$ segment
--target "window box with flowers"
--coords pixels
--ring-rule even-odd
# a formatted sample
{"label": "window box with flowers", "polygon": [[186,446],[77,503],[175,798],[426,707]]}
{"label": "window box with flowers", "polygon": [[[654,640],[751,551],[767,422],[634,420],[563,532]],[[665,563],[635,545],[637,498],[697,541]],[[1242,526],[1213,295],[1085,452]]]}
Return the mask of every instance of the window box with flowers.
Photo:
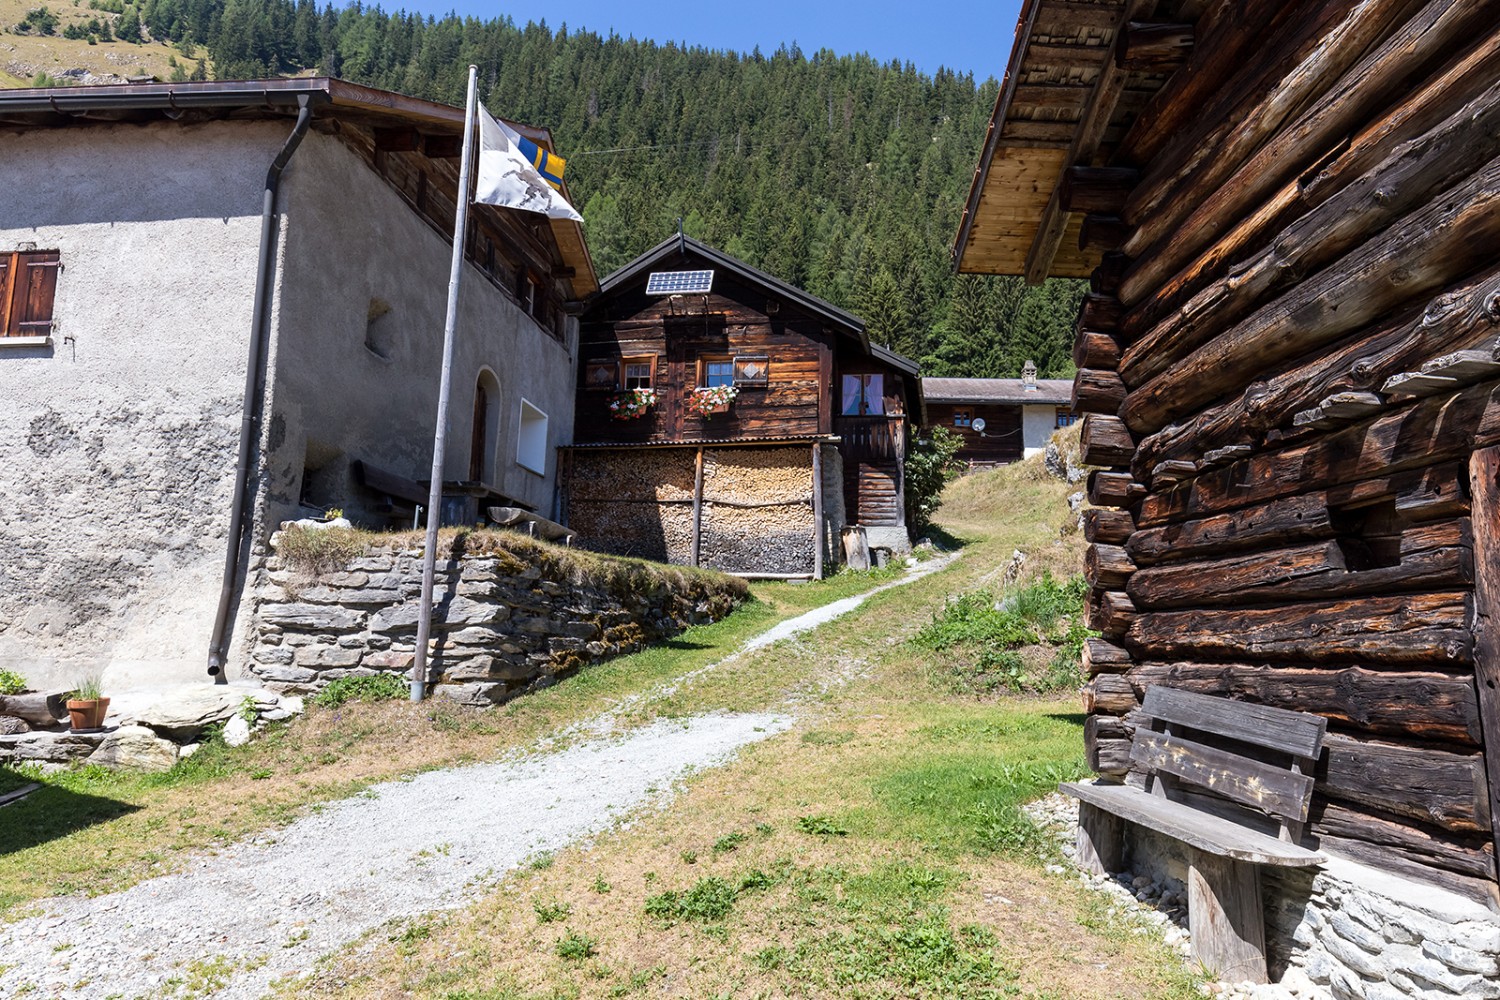
{"label": "window box with flowers", "polygon": [[658,402],[659,396],[655,388],[634,388],[616,393],[609,402],[610,417],[615,420],[631,420],[643,417]]}
{"label": "window box with flowers", "polygon": [[687,409],[704,417],[727,413],[731,404],[739,392],[738,388],[731,384],[696,389],[686,400]]}

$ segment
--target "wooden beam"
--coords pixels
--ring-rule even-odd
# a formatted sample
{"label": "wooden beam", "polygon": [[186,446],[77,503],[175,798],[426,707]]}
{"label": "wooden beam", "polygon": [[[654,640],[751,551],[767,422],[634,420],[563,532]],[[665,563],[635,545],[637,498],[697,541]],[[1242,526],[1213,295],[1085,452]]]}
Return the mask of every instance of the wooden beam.
{"label": "wooden beam", "polygon": [[[1064,167],[1092,164],[1098,153],[1107,129],[1125,88],[1128,72],[1111,61],[1102,66],[1093,90],[1083,107],[1076,131],[1064,159]],[[1053,189],[1025,263],[1025,279],[1028,284],[1039,285],[1048,275],[1067,228],[1067,212],[1062,203],[1061,177]],[[1129,0],[1123,6],[1114,27],[1117,34],[1132,21],[1149,17],[1157,7],[1157,0]]]}
{"label": "wooden beam", "polygon": [[692,564],[695,568],[701,566],[702,518],[705,455],[705,449],[701,445],[696,452],[694,494],[693,492]]}
{"label": "wooden beam", "polygon": [[1493,822],[1500,814],[1500,447],[1490,447],[1475,452],[1470,459],[1470,488],[1474,509],[1475,561],[1476,574],[1474,627],[1475,637],[1475,678],[1483,736],[1493,841],[1496,849],[1496,857],[1500,859],[1500,823]]}
{"label": "wooden beam", "polygon": [[462,150],[462,135],[452,135],[423,134],[422,139],[422,151],[425,156],[436,159],[460,158]]}
{"label": "wooden beam", "polygon": [[1064,169],[1056,190],[1061,209],[1064,213],[1085,212],[1098,212],[1118,215],[1140,174],[1132,168],[1112,167],[1072,166]]}
{"label": "wooden beam", "polygon": [[[1128,240],[1134,229],[1118,216],[1098,213],[1086,214],[1080,227],[1078,245],[1080,250],[1085,251],[1095,250],[1102,251],[1107,258],[1112,254],[1125,257],[1117,252]],[[1115,285],[1117,291],[1120,287],[1118,281]]]}
{"label": "wooden beam", "polygon": [[824,567],[823,480],[822,473],[821,444],[815,442],[811,447],[813,514],[814,525],[813,530],[814,552],[814,579],[822,579]]}
{"label": "wooden beam", "polygon": [[1133,22],[1125,25],[1117,36],[1113,54],[1116,66],[1125,70],[1140,70],[1154,72],[1171,71],[1187,61],[1194,47],[1195,31],[1193,24]]}
{"label": "wooden beam", "polygon": [[383,152],[416,152],[419,148],[420,135],[414,127],[374,127],[375,150]]}

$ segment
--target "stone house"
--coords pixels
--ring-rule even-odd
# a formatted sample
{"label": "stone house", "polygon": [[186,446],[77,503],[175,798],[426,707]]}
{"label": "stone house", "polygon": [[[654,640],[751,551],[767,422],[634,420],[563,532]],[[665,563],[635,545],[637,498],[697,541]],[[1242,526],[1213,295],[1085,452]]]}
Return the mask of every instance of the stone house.
{"label": "stone house", "polygon": [[927,405],[928,427],[942,427],[961,437],[962,443],[956,457],[974,469],[1006,464],[1041,453],[1055,430],[1071,425],[1075,419],[1071,404],[1072,381],[1064,379],[1038,379],[1033,365],[1018,379],[960,378],[922,378],[923,395]]}
{"label": "stone house", "polygon": [[[430,466],[463,110],[328,79],[0,91],[0,375],[0,662],[39,684],[65,684],[82,672],[103,671],[110,687],[203,677],[207,660],[235,672],[244,652],[246,580],[275,524],[337,508],[368,526],[411,525]],[[597,289],[580,225],[479,205],[471,214],[455,364],[445,515],[467,519],[491,502],[554,513],[558,444],[571,440],[576,304]],[[545,147],[549,133],[517,126]]]}
{"label": "stone house", "polygon": [[[819,577],[840,558],[842,529],[861,526],[872,548],[909,549],[903,499],[904,462],[912,424],[921,420],[921,386],[916,364],[870,341],[860,319],[689,236],[674,235],[605,279],[581,319],[574,445],[566,450],[565,518],[585,545],[599,550],[755,576]],[[705,407],[715,392],[732,394],[732,401]]]}

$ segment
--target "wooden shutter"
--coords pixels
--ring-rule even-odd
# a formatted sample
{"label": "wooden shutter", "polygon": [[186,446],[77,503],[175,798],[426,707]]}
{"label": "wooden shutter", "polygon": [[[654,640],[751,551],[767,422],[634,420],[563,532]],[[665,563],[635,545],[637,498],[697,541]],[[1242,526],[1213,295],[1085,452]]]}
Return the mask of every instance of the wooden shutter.
{"label": "wooden shutter", "polygon": [[16,268],[14,266],[15,254],[0,254],[0,336],[9,336],[12,292],[12,282]]}
{"label": "wooden shutter", "polygon": [[5,319],[4,335],[26,337],[45,336],[51,333],[57,274],[60,266],[60,254],[56,251],[21,252],[10,258],[10,268],[14,272],[6,277],[10,288],[8,315]]}

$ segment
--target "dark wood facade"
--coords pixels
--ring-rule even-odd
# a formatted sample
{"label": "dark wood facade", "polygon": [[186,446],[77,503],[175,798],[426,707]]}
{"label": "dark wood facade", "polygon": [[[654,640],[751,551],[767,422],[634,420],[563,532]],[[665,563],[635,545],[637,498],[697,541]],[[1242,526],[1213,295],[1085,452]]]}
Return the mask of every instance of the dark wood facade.
{"label": "dark wood facade", "polygon": [[[1094,769],[1126,779],[1133,723],[1146,686],[1160,684],[1316,713],[1330,720],[1306,837],[1308,844],[1495,903],[1500,776],[1500,658],[1493,624],[1500,615],[1500,360],[1500,204],[1500,4],[1464,0],[1096,3],[1085,13],[1115,18],[1107,29],[1079,21],[1080,4],[1033,0],[1024,6],[1019,37],[957,243],[961,271],[1092,276],[1075,351],[1085,461],[1106,467],[1090,480],[1090,623],[1087,748]],[[1157,61],[1133,59],[1129,31],[1145,20],[1177,25],[1193,43]],[[1067,74],[1077,99],[1042,116],[1030,82]],[[1032,192],[1041,191],[1030,214],[1006,210]]]}
{"label": "dark wood facade", "polygon": [[[891,527],[905,525],[901,486],[910,424],[920,408],[920,385],[914,364],[869,343],[860,320],[686,236],[675,236],[605,280],[600,294],[581,318],[578,397],[574,433],[576,462],[591,450],[665,447],[835,445],[842,464],[842,497],[846,523]],[[713,271],[710,293],[669,296],[647,294],[648,277],[653,271]],[[694,402],[702,391],[720,383],[734,385],[738,395],[720,412],[705,415]],[[623,420],[620,405],[636,389],[653,391],[655,399],[642,413]]]}

